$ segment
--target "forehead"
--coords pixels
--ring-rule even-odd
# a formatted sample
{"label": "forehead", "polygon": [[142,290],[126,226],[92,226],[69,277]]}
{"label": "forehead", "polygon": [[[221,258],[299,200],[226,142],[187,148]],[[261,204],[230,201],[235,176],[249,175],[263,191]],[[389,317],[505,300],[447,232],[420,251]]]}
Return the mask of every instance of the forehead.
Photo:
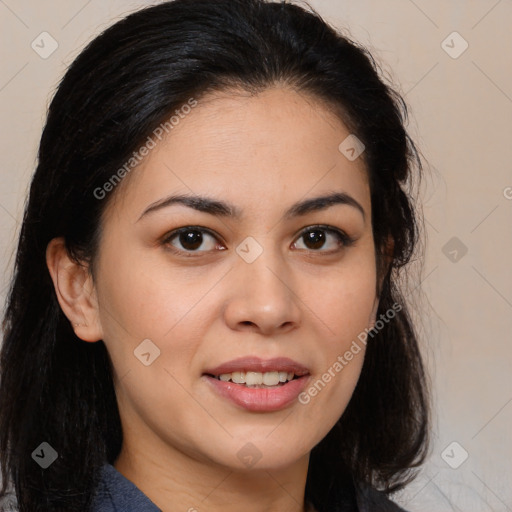
{"label": "forehead", "polygon": [[233,204],[242,203],[255,210],[270,202],[303,195],[316,188],[323,191],[331,189],[342,190],[357,196],[362,203],[368,199],[368,180],[363,157],[350,161],[339,149],[339,145],[351,134],[338,115],[324,103],[310,96],[285,87],[274,87],[255,95],[238,90],[213,93],[198,100],[195,107],[181,111],[173,120],[175,124],[163,140],[154,139],[156,143],[141,163],[125,177],[115,192],[114,209],[137,209],[169,192],[180,192],[228,196]]}

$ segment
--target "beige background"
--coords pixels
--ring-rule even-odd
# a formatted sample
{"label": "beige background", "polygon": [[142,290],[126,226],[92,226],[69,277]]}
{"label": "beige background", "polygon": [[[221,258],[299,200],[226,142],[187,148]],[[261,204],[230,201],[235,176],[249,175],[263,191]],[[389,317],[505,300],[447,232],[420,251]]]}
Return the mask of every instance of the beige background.
{"label": "beige background", "polygon": [[[416,482],[395,498],[412,512],[477,511],[512,511],[512,274],[510,270],[512,259],[512,0],[314,0],[310,3],[333,24],[349,30],[354,38],[368,46],[404,96],[411,109],[410,130],[430,165],[422,191],[428,238],[422,285],[427,298],[417,311],[424,325],[425,354],[432,371],[436,404],[434,442],[430,458]],[[36,151],[48,102],[64,71],[86,42],[121,16],[149,2],[121,0],[0,0],[1,43],[0,107],[1,111],[0,164],[0,302],[4,305],[6,287],[29,180],[35,165]],[[57,50],[44,60],[30,46],[44,30],[58,42]],[[461,461],[465,449],[468,459],[454,469]],[[458,56],[467,41],[468,49]]]}

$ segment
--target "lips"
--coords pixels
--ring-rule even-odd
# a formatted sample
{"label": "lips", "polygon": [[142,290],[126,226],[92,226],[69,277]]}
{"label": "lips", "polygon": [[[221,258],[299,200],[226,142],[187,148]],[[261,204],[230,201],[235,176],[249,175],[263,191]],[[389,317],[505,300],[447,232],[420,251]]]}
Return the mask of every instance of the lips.
{"label": "lips", "polygon": [[246,357],[233,360],[205,371],[203,375],[216,395],[228,400],[239,407],[255,412],[270,412],[284,408],[294,402],[305,386],[310,374],[308,368],[288,358],[277,358],[266,360],[255,357]]}
{"label": "lips", "polygon": [[255,357],[244,357],[233,360],[211,369],[207,370],[203,373],[215,376],[219,376],[225,374],[244,371],[265,373],[268,372],[293,372],[296,376],[301,376],[309,374],[309,370],[304,366],[288,358],[276,358],[265,360]]}

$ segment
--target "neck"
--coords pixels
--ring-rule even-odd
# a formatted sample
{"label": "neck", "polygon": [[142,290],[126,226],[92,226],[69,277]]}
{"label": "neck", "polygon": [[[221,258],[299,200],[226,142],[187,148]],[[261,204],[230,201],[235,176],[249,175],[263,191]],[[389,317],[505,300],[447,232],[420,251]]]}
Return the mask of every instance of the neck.
{"label": "neck", "polygon": [[296,512],[305,512],[304,495],[309,457],[305,456],[289,466],[277,469],[261,469],[241,470],[218,465],[210,461],[199,461],[177,450],[165,446],[165,457],[153,458],[146,455],[150,453],[163,453],[149,450],[139,443],[131,444],[125,437],[121,453],[113,465],[117,470],[136,485],[140,490],[164,512],[184,511],[195,512],[204,508],[211,512],[238,512],[242,509],[247,512],[277,511]]}

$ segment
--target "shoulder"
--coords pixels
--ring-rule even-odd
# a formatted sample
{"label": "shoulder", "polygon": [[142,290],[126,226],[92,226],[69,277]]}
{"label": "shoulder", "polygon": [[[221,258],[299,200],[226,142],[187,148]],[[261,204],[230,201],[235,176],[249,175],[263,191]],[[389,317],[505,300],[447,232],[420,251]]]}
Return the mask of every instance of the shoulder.
{"label": "shoulder", "polygon": [[384,492],[367,485],[361,485],[357,487],[356,498],[359,512],[408,512],[389,499],[389,498]]}
{"label": "shoulder", "polygon": [[128,512],[132,511],[143,512],[162,512],[136,485],[125,477],[111,464],[105,463],[100,470],[99,481],[94,493],[91,506],[89,512]]}

